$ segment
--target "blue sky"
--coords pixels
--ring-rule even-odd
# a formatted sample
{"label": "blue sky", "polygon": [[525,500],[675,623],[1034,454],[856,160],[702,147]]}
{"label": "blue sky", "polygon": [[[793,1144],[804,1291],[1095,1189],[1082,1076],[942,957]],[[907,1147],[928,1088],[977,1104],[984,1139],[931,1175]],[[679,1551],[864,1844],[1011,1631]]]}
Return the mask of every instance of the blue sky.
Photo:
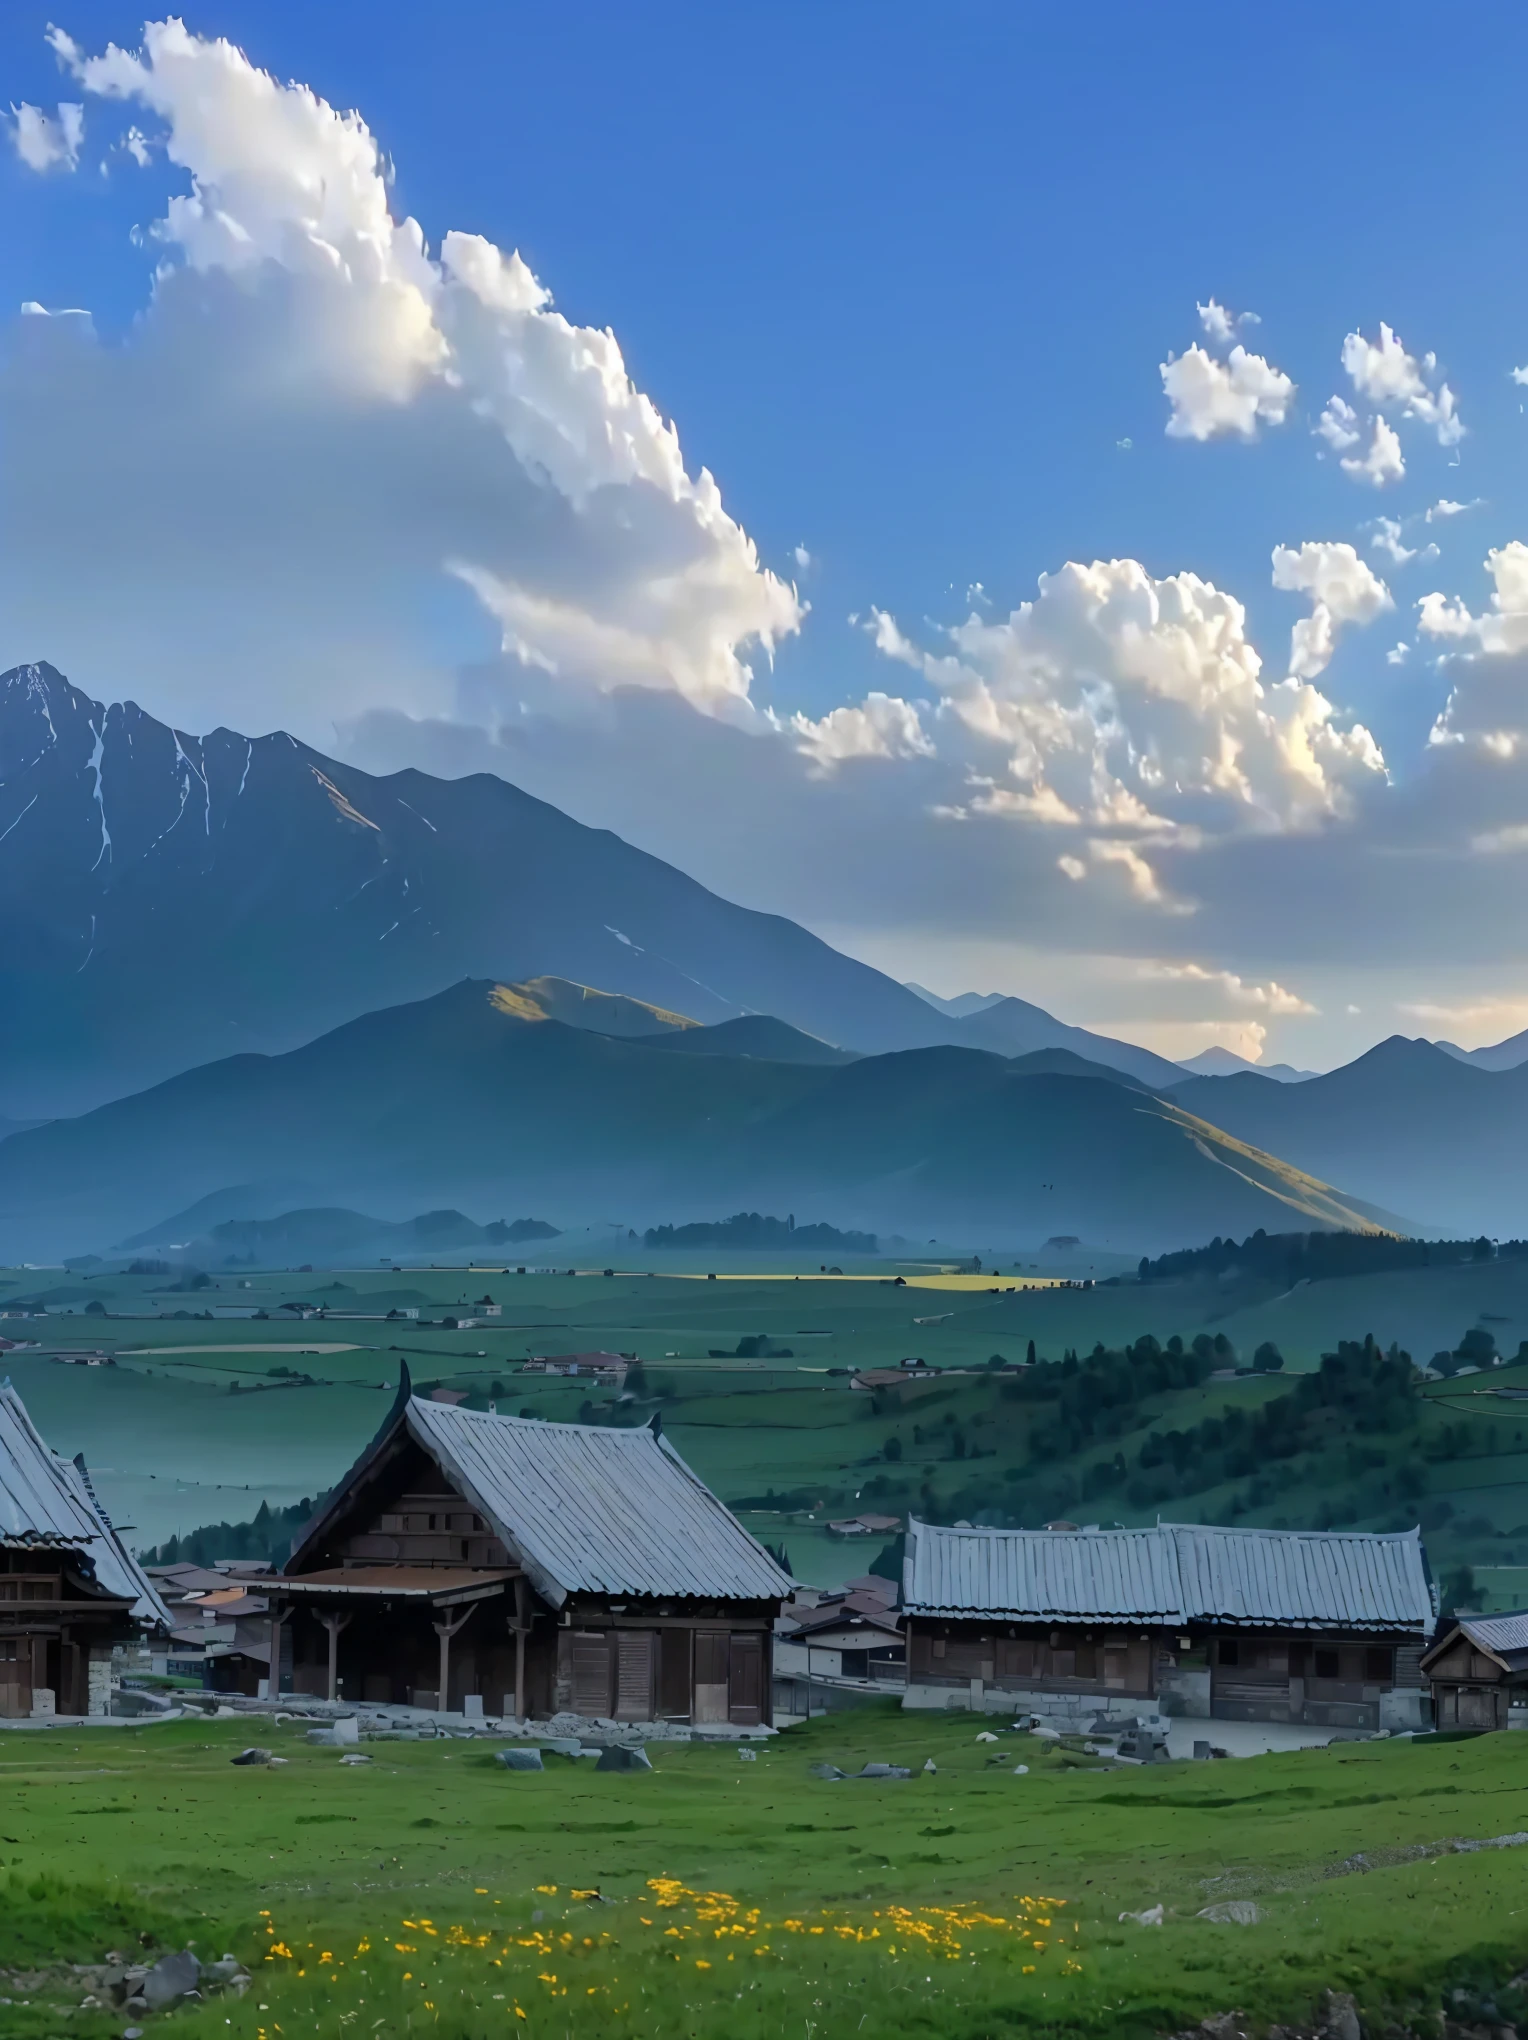
{"label": "blue sky", "polygon": [[[1376,869],[1439,846],[1505,888],[1518,789],[1446,790],[1418,823],[1404,793],[1433,763],[1427,738],[1458,677],[1436,655],[1516,656],[1460,634],[1419,643],[1414,603],[1434,589],[1487,613],[1486,553],[1525,535],[1522,396],[1509,371],[1528,358],[1520,189],[1528,17],[1499,5],[1447,20],[1419,7],[1286,8],[1275,23],[1225,8],[1045,10],[986,6],[539,8],[445,4],[429,12],[331,4],[211,5],[185,17],[196,38],[230,37],[254,64],[361,115],[395,168],[392,213],[417,218],[432,249],[453,228],[518,251],[574,326],[614,329],[632,381],[677,428],[688,474],[712,470],[729,516],[811,609],[753,669],[749,709],[819,720],[877,690],[912,703],[941,762],[952,711],[939,683],[862,627],[878,608],[925,650],[969,613],[1003,618],[1067,561],[1136,560],[1152,582],[1188,572],[1244,604],[1267,682],[1284,677],[1290,628],[1310,603],[1270,584],[1273,548],[1349,544],[1389,588],[1390,610],[1344,630],[1315,683],[1341,719],[1371,730],[1397,798],[1371,823],[1373,770],[1318,823],[1274,793],[1250,832],[1188,811],[1106,840],[1153,864],[1157,894],[1119,848],[1058,853],[1054,818],[964,808],[951,786],[1008,781],[1016,768],[955,748],[945,769],[905,731],[888,756],[740,738],[737,714],[645,680],[636,704],[600,675],[570,691],[531,659],[527,699],[505,707],[499,608],[431,570],[410,584],[410,629],[457,690],[347,684],[302,733],[374,764],[495,765],[593,820],[609,821],[731,893],[796,914],[881,964],[958,988],[1009,989],[1173,1049],[1213,1038],[1320,1062],[1392,1029],[1486,1039],[1528,1023],[1520,940],[1486,901],[1478,940],[1374,891]],[[51,11],[13,4],[0,22],[3,101],[88,100],[78,169],[1,165],[0,305],[88,306],[106,348],[131,347],[156,257],[132,239],[189,180],[157,154],[142,171],[110,149],[130,120],[165,127],[69,81],[44,39]],[[129,691],[180,720],[293,721],[292,704],[211,655],[210,611],[167,582],[164,607],[182,611],[187,670],[114,608],[108,576],[94,634],[29,591],[0,658],[54,656],[95,692]],[[1357,400],[1339,358],[1348,333],[1376,338],[1382,321],[1455,392],[1465,432],[1455,445],[1394,412],[1407,474],[1380,491],[1351,480],[1312,429],[1334,393]],[[1281,422],[1206,443],[1167,436],[1161,365],[1205,336],[1195,307],[1210,300],[1259,318],[1237,337],[1297,385]],[[84,54],[140,40],[136,13],[89,3],[57,14]],[[1290,889],[1324,881],[1309,843],[1341,821],[1328,926],[1301,928]],[[1402,519],[1404,548],[1440,551],[1402,564],[1372,548],[1376,517]],[[329,604],[337,639],[365,577],[350,573]],[[153,433],[137,435],[132,465],[153,494]],[[1499,706],[1459,744],[1505,742]],[[312,633],[312,587],[291,605],[293,637]],[[1419,520],[1440,497],[1476,507],[1430,525]],[[1492,847],[1459,824],[1478,804]],[[1352,916],[1378,932],[1354,947]],[[1185,846],[1202,831],[1226,854]]]}

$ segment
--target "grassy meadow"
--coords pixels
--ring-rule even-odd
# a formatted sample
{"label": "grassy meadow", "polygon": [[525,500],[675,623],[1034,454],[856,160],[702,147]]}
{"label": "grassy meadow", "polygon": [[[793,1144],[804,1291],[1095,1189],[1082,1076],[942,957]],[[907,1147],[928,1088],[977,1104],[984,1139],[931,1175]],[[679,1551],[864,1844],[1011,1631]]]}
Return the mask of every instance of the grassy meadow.
{"label": "grassy meadow", "polygon": [[[164,1277],[17,1269],[0,1276],[0,1296],[45,1302],[47,1319],[0,1320],[0,1330],[43,1342],[0,1358],[51,1442],[85,1454],[106,1503],[141,1548],[210,1522],[248,1520],[262,1501],[284,1508],[329,1486],[376,1430],[405,1359],[417,1383],[452,1385],[480,1404],[557,1419],[644,1421],[660,1409],[667,1435],[760,1536],[786,1546],[798,1576],[829,1586],[866,1568],[875,1547],[827,1535],[826,1520],[861,1510],[1036,1522],[1061,1513],[1086,1521],[1219,1520],[1320,1525],[1324,1515],[1372,1529],[1423,1520],[1437,1571],[1475,1568],[1474,1605],[1519,1605],[1528,1589],[1528,1408],[1496,1392],[1528,1384],[1528,1370],[1507,1368],[1429,1386],[1406,1433],[1362,1439],[1336,1411],[1306,1450],[1261,1478],[1226,1472],[1212,1452],[1167,1497],[1135,1480],[1108,1481],[1107,1462],[1133,1466],[1148,1436],[1252,1418],[1341,1339],[1397,1340],[1419,1359],[1486,1324],[1509,1353],[1528,1332],[1528,1262],[1503,1260],[1310,1282],[1284,1290],[1245,1276],[1065,1287],[1040,1268],[969,1277],[908,1263],[905,1288],[880,1275],[743,1271],[518,1273],[497,1267],[222,1273],[192,1292]],[[1165,1390],[1112,1412],[1095,1436],[1056,1448],[1046,1435],[1046,1407],[1011,1400],[988,1362],[1022,1360],[1032,1340],[1041,1356],[1198,1332],[1224,1333],[1244,1362],[1269,1337],[1285,1355],[1286,1372]],[[618,1406],[614,1392],[518,1374],[527,1354],[597,1348],[639,1355],[634,1402]],[[944,1373],[939,1380],[876,1398],[850,1388],[853,1370],[917,1356]],[[413,1307],[427,1318],[467,1307],[488,1292],[504,1314],[462,1331],[368,1314]],[[116,1356],[113,1368],[63,1367],[47,1353],[98,1347]],[[771,1357],[736,1357],[738,1342],[764,1334]],[[301,1319],[281,1305],[327,1305],[332,1317]],[[206,1317],[227,1308],[267,1311],[267,1317]]]}
{"label": "grassy meadow", "polygon": [[[544,1775],[505,1773],[479,1742],[369,1743],[370,1764],[349,1766],[282,1725],[256,1730],[284,1765],[233,1768],[249,1724],[202,1722],[0,1736],[0,1967],[99,1959],[110,1950],[192,1942],[205,1960],[234,1951],[256,1972],[250,1994],[173,2014],[180,2040],[426,2033],[467,2040],[502,2032],[552,2036],[946,2035],[1166,2033],[1235,2006],[1261,2022],[1307,2018],[1327,1987],[1353,1991],[1372,2030],[1438,2005],[1444,1989],[1496,1996],[1528,1960],[1528,1849],[1452,1853],[1447,1843],[1528,1828],[1528,1736],[1354,1745],[1227,1763],[1090,1771],[1013,1734],[979,1744],[969,1717],[905,1716],[888,1702],[784,1732],[745,1763],[732,1746],[658,1745],[652,1774],[596,1774],[591,1761],[548,1757]],[[0,2030],[18,2040],[53,2040],[63,1992],[45,1981],[9,1990]],[[908,1781],[822,1782],[814,1761],[855,1769],[870,1758],[912,1766]],[[120,2032],[121,2014],[74,2010],[66,2030],[86,2040]],[[1255,1925],[1215,1924],[1197,1915],[1232,1897],[1255,1902]],[[1161,1928],[1118,1918],[1162,1905]]]}

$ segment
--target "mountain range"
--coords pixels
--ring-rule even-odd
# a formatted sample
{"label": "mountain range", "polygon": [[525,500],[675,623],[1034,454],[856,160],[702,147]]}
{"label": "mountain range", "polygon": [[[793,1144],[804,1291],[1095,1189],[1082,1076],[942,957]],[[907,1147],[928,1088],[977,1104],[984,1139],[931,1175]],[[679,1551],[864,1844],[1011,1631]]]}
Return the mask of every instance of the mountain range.
{"label": "mountain range", "polygon": [[425,997],[467,977],[516,981],[550,974],[710,1022],[770,1014],[827,1043],[866,1054],[960,1041],[1010,1054],[1064,1045],[1157,1083],[1173,1068],[1145,1051],[1071,1029],[1018,999],[953,1015],[783,918],[738,907],[608,832],[587,827],[492,774],[445,781],[412,770],[375,778],[278,733],[252,738],[221,728],[201,738],[168,727],[129,702],[103,706],[42,663],[0,674],[0,1114],[14,1121],[75,1113],[240,1049],[277,1054],[372,1010]]}
{"label": "mountain range", "polygon": [[607,1034],[553,1013],[589,1019],[598,1006],[563,989],[467,980],[424,1000],[378,1010],[279,1056],[243,1053],[193,1069],[143,1092],[0,1141],[0,1242],[26,1258],[123,1239],[147,1210],[189,1207],[233,1184],[300,1179],[313,1205],[410,1208],[422,1201],[546,1211],[553,1222],[587,1210],[595,1189],[603,1212],[645,1224],[713,1209],[817,1210],[869,1231],[1028,1240],[1069,1233],[1136,1252],[1224,1232],[1395,1224],[1395,1220],[1219,1130],[1133,1078],[1053,1048],[1016,1059],[953,1044],[860,1057],[830,1054],[808,1036],[790,1056],[778,1021],[769,1056],[704,1047],[751,1022],[686,1027],[673,1011],[654,1012],[652,1033]]}
{"label": "mountain range", "polygon": [[1455,1234],[1528,1235],[1528,1177],[1522,1162],[1528,1147],[1528,1064],[1496,1070],[1459,1059],[1437,1044],[1396,1036],[1382,1042],[1347,1066],[1297,1084],[1275,1084],[1256,1074],[1192,1079],[1175,1087],[1171,1095],[1185,1110],[1213,1117],[1215,1125],[1253,1144],[1269,1144],[1298,1167],[1340,1182],[1353,1194],[1410,1214],[1426,1229]]}

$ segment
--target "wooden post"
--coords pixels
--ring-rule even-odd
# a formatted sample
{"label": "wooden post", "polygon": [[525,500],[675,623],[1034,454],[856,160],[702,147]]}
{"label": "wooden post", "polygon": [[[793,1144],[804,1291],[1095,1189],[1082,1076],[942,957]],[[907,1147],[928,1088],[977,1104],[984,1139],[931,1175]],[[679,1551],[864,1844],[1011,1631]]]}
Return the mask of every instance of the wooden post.
{"label": "wooden post", "polygon": [[338,1635],[353,1620],[353,1611],[344,1613],[320,1612],[320,1619],[328,1634],[327,1699],[332,1702],[338,1699],[337,1657]]}
{"label": "wooden post", "polygon": [[433,1624],[440,1641],[439,1682],[437,1697],[438,1711],[449,1712],[449,1673],[450,1641],[474,1613],[475,1604],[469,1604],[454,1620],[448,1615]]}
{"label": "wooden post", "polygon": [[520,1721],[526,1720],[525,1664],[526,1640],[529,1624],[527,1583],[522,1573],[514,1580],[515,1612],[509,1623],[515,1639],[515,1683],[514,1688],[515,1718]]}
{"label": "wooden post", "polygon": [[272,1603],[270,1615],[270,1655],[269,1697],[273,1700],[279,1698],[281,1689],[281,1663],[285,1610],[278,1604]]}

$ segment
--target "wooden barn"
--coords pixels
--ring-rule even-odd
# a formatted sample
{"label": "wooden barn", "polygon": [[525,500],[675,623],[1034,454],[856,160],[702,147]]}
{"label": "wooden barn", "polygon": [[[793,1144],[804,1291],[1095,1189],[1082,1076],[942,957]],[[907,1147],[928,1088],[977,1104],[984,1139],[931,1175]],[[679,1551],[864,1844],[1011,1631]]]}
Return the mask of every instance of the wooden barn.
{"label": "wooden barn", "polygon": [[1281,1721],[1331,1727],[1416,1728],[1426,1720],[1426,1686],[1420,1663],[1436,1614],[1420,1533],[1296,1532],[1191,1525],[1125,1530],[1015,1530],[944,1528],[914,1521],[908,1530],[903,1597],[909,1643],[907,1706],[1011,1709],[1080,1720],[1145,1711],[1220,1719]]}
{"label": "wooden barn", "polygon": [[110,1709],[110,1664],[113,1645],[136,1638],[147,1628],[168,1630],[171,1620],[157,1592],[123,1544],[94,1496],[82,1460],[67,1461],[51,1450],[36,1429],[14,1387],[0,1382],[0,1718],[105,1715]]}
{"label": "wooden barn", "polygon": [[1489,1616],[1461,1616],[1447,1626],[1422,1661],[1422,1669],[1430,1684],[1438,1729],[1506,1730],[1510,1708],[1513,1700],[1528,1701],[1528,1612],[1522,1611]]}
{"label": "wooden barn", "polygon": [[624,1429],[515,1419],[412,1397],[406,1372],[397,1401],[377,1437],[303,1534],[280,1578],[261,1583],[272,1604],[271,1664],[281,1668],[281,1689],[359,1702],[401,1704],[524,1719],[563,1713],[619,1722],[671,1721],[752,1728],[770,1721],[772,1630],[792,1582],[660,1435],[658,1426]]}

